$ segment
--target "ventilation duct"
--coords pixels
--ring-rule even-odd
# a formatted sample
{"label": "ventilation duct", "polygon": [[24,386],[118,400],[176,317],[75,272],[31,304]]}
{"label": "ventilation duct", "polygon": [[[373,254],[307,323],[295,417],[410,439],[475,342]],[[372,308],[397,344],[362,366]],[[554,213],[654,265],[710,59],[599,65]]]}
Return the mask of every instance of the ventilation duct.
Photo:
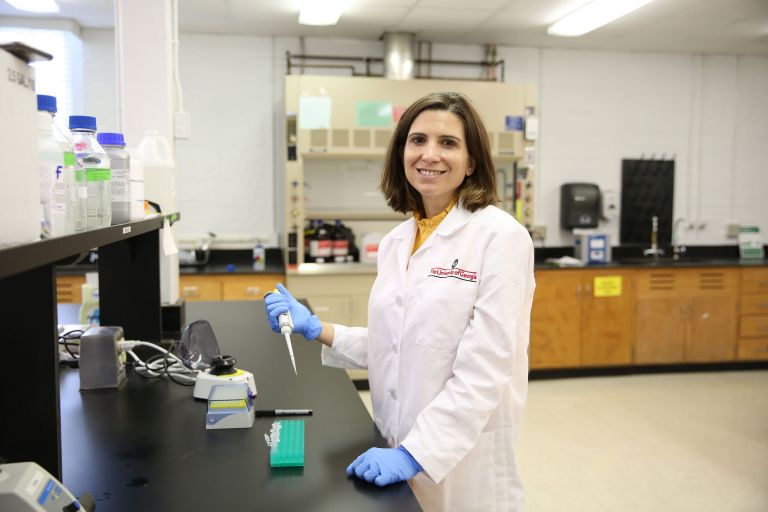
{"label": "ventilation duct", "polygon": [[384,58],[385,78],[399,80],[408,80],[414,77],[415,60],[414,56],[415,52],[415,34],[403,32],[391,32],[383,35],[385,57]]}

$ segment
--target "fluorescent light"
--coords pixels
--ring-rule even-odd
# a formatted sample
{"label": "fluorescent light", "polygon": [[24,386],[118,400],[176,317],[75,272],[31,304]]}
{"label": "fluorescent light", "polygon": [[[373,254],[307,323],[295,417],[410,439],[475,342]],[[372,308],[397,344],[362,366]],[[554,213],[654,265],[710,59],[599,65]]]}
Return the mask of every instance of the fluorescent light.
{"label": "fluorescent light", "polygon": [[40,13],[56,13],[60,11],[59,5],[57,4],[55,0],[6,0],[6,2],[16,9],[29,12]]}
{"label": "fluorescent light", "polygon": [[578,9],[549,26],[547,30],[548,34],[552,35],[568,37],[581,36],[617,19],[649,3],[654,0],[594,0]]}
{"label": "fluorescent light", "polygon": [[343,6],[343,0],[303,0],[301,6],[299,14],[299,23],[306,25],[335,25],[340,18]]}

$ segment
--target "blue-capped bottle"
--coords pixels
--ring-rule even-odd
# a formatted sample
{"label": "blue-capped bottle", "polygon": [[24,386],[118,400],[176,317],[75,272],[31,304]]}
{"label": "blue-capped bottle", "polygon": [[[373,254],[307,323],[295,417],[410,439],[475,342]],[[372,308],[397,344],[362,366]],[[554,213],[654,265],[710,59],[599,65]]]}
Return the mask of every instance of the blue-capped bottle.
{"label": "blue-capped bottle", "polygon": [[[84,230],[86,205],[85,190],[82,199],[78,199],[75,159],[69,138],[58,129],[54,120],[57,109],[56,97],[47,95],[38,95],[39,145],[39,157],[41,177],[41,203],[43,207],[43,235],[58,236],[68,235],[76,232],[78,218],[81,224],[80,230]],[[60,141],[55,137],[56,133],[60,135]]]}
{"label": "blue-capped bottle", "polygon": [[97,126],[95,117],[74,115],[69,117],[69,127],[71,131],[72,141],[76,159],[82,166],[85,172],[85,179],[87,191],[87,211],[86,226],[88,230],[111,226],[111,175],[109,158],[97,140],[95,134]]}
{"label": "blue-capped bottle", "polygon": [[122,133],[109,133],[103,132],[97,134],[97,140],[107,154],[110,160],[111,200],[111,224],[113,225],[130,222],[131,191],[130,172],[131,163],[129,153],[125,148],[126,144]]}
{"label": "blue-capped bottle", "polygon": [[63,153],[59,144],[54,138],[53,129],[53,117],[57,110],[56,97],[45,95],[37,95],[38,113],[38,162],[39,172],[41,237],[46,238],[52,235],[51,225],[53,181],[57,167],[63,164]]}

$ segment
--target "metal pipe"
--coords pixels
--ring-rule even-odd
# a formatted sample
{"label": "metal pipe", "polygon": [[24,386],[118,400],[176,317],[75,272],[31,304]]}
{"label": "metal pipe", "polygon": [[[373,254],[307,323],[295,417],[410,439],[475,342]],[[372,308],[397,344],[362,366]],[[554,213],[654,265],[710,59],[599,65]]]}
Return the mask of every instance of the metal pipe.
{"label": "metal pipe", "polygon": [[382,39],[384,43],[385,61],[385,77],[389,79],[404,80],[412,79],[414,75],[414,54],[415,34],[406,32],[388,32],[383,35]]}
{"label": "metal pipe", "polygon": [[[426,79],[466,80],[485,81],[504,81],[505,75],[505,60],[487,61],[488,60],[479,61],[472,61],[436,59],[426,58],[428,59],[415,59],[411,62],[416,65],[427,65],[427,74],[420,73],[413,78]],[[459,77],[433,77],[431,71],[432,64],[441,65],[474,66],[501,68],[501,78],[479,79]],[[310,60],[314,60],[354,62],[360,63],[365,65],[365,76],[386,76],[371,72],[371,63],[384,63],[385,59],[380,57],[375,57],[361,56],[357,57],[328,55],[291,55],[288,50],[286,53],[287,67],[287,74],[291,74],[292,70],[292,59],[298,59],[303,61]],[[322,67],[319,65],[312,65],[302,62],[298,66],[315,67]],[[353,76],[360,76],[354,71]]]}
{"label": "metal pipe", "polygon": [[495,82],[498,80],[491,78],[481,78],[461,77],[439,76],[429,75],[431,76],[415,76],[414,79],[430,79],[439,80],[462,81],[468,81],[491,82]]}

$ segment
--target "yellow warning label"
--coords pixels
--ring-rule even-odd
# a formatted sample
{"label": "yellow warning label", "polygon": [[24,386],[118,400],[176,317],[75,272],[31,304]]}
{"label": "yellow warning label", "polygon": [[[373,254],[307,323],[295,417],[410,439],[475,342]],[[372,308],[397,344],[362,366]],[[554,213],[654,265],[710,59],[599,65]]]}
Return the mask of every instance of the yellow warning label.
{"label": "yellow warning label", "polygon": [[594,278],[594,297],[607,297],[622,296],[622,276],[599,276]]}

